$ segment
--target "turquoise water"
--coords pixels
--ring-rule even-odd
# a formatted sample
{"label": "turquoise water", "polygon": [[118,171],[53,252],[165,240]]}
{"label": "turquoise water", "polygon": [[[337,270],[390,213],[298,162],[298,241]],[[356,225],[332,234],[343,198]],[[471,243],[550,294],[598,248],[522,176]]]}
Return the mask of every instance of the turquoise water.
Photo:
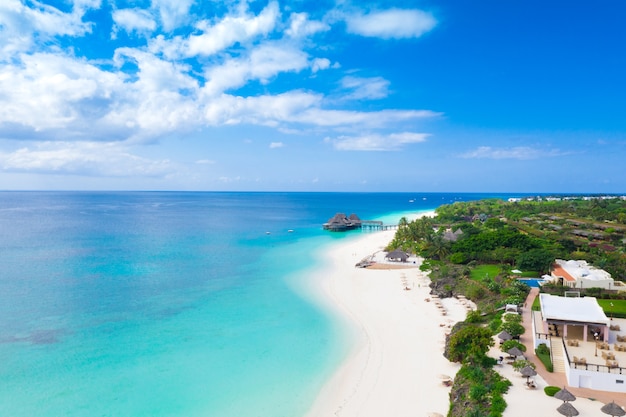
{"label": "turquoise water", "polygon": [[332,233],[322,231],[321,225],[337,211],[354,212],[364,219],[397,220],[402,214],[431,209],[444,202],[482,198],[488,195],[460,194],[242,193],[129,193],[1,192],[0,197],[0,264],[0,416],[224,416],[297,416],[305,413],[321,386],[345,356],[352,340],[345,324],[301,294],[309,274],[319,261],[313,254],[331,244],[357,236],[362,232]]}
{"label": "turquoise water", "polygon": [[546,282],[542,279],[538,278],[518,278],[518,280],[526,284],[530,287],[538,288],[544,282]]}

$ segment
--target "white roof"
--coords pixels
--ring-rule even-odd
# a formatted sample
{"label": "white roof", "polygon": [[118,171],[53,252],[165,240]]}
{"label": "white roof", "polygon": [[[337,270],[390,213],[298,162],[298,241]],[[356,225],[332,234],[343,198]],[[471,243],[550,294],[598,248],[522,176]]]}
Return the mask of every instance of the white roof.
{"label": "white roof", "polygon": [[574,322],[593,323],[609,325],[609,320],[602,309],[599,305],[595,297],[565,297],[553,296],[549,294],[539,294],[541,303],[541,309],[544,320],[557,320]]}
{"label": "white roof", "polygon": [[557,259],[556,262],[558,264],[577,280],[583,279],[597,281],[613,281],[613,279],[609,273],[603,270],[590,265],[584,260],[570,260],[566,261]]}

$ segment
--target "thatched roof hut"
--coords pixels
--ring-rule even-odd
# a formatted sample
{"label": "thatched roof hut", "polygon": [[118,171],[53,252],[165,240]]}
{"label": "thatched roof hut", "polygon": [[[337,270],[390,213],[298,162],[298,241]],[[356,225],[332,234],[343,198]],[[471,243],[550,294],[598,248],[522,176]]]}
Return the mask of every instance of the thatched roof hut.
{"label": "thatched roof hut", "polygon": [[384,257],[389,260],[394,261],[407,262],[408,258],[408,256],[406,252],[399,250],[395,250],[389,253]]}
{"label": "thatched roof hut", "polygon": [[323,225],[324,230],[337,231],[344,231],[353,229],[361,227],[361,220],[355,214],[351,214],[349,218],[345,213],[337,213]]}

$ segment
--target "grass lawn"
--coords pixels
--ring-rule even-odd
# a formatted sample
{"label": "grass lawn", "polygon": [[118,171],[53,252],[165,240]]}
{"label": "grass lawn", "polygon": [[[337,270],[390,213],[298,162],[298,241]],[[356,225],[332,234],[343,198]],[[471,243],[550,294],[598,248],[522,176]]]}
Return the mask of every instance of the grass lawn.
{"label": "grass lawn", "polygon": [[610,317],[613,316],[622,318],[626,317],[626,300],[619,300],[601,299],[597,299],[598,303],[603,309],[606,315]]}
{"label": "grass lawn", "polygon": [[471,270],[471,279],[474,280],[479,281],[483,279],[487,276],[490,278],[494,278],[496,276],[500,273],[500,267],[497,265],[479,265]]}

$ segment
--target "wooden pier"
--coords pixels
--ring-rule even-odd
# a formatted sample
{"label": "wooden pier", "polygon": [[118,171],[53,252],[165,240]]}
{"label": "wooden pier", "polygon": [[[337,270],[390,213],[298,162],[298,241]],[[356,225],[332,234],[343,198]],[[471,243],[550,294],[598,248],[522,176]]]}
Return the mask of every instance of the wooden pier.
{"label": "wooden pier", "polygon": [[396,225],[386,225],[381,221],[366,220],[362,220],[361,223],[361,228],[363,229],[374,230],[394,230],[398,228],[398,226]]}

